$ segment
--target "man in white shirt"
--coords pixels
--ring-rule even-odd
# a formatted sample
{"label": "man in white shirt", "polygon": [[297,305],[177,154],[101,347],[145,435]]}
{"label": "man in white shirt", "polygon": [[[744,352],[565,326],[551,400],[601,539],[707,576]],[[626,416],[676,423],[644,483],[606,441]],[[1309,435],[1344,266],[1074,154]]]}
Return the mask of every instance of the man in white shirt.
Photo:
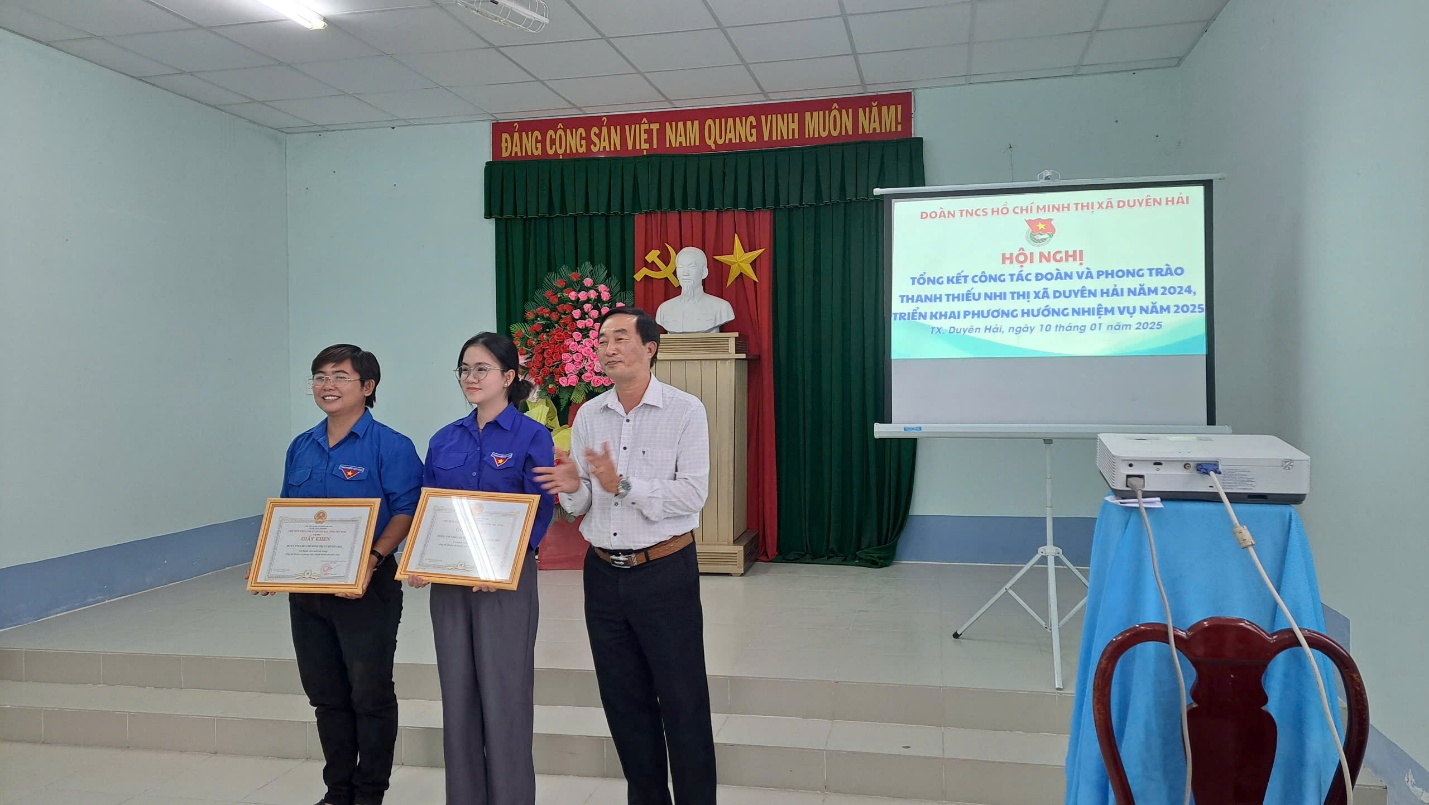
{"label": "man in white shirt", "polygon": [[570,455],[557,451],[557,466],[535,471],[547,491],[560,493],[561,505],[573,514],[586,514],[580,530],[592,546],[584,564],[585,616],[602,702],[627,781],[629,805],[671,805],[667,776],[673,783],[675,805],[714,805],[716,793],[715,759],[705,661],[697,560],[692,534],[708,495],[709,454],[707,414],[699,399],[657,380],[651,370],[658,351],[659,327],[650,315],[636,308],[616,308],[600,320],[598,358],[615,387],[582,406],[573,426]]}

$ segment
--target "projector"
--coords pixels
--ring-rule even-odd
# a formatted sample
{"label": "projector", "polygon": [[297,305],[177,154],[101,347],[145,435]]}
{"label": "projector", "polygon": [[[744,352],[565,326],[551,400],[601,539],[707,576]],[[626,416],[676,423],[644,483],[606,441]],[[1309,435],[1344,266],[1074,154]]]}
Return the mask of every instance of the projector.
{"label": "projector", "polygon": [[1227,496],[1235,502],[1303,503],[1309,491],[1309,457],[1276,437],[1265,435],[1213,434],[1192,435],[1106,433],[1098,436],[1097,464],[1116,497],[1135,498],[1127,478],[1139,476],[1144,479],[1144,496],[1168,499],[1221,500],[1206,472],[1217,471]]}

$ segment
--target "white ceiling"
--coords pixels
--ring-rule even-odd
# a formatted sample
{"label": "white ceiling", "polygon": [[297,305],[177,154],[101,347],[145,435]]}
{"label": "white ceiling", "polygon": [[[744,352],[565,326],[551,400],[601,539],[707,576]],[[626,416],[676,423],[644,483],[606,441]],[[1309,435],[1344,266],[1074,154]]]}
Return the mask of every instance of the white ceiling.
{"label": "white ceiling", "polygon": [[0,0],[0,27],[271,128],[293,132],[627,111],[841,95],[961,84],[1175,67],[1187,55],[1228,0],[549,0],[551,24],[534,36],[481,18],[446,0],[305,0],[329,21],[325,30],[310,31],[253,0]]}

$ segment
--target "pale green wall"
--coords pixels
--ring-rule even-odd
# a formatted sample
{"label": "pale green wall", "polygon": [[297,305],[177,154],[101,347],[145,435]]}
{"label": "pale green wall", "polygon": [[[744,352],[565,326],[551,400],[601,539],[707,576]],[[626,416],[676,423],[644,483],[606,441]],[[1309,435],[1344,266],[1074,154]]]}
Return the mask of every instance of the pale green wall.
{"label": "pale green wall", "polygon": [[288,143],[290,318],[291,335],[289,427],[294,433],[312,426],[322,416],[300,384],[314,355],[328,344],[351,341],[376,354],[384,369],[374,416],[409,436],[424,455],[428,438],[441,426],[470,411],[451,374],[462,342],[475,333],[495,327],[494,278],[494,224],[483,218],[483,168],[490,154],[490,125],[475,123],[290,136]]}
{"label": "pale green wall", "polygon": [[[482,167],[489,154],[489,127],[480,123],[289,137],[292,376],[295,390],[315,351],[333,341],[350,340],[376,352],[385,369],[376,416],[409,434],[422,449],[431,431],[467,410],[445,373],[455,360],[455,350],[468,335],[494,324],[494,226],[482,217]],[[1057,168],[1069,179],[1179,172],[1179,84],[1173,70],[1136,74],[1003,83],[915,92],[915,133],[924,138],[928,183],[943,184],[1033,179],[1043,167]],[[1044,459],[1040,442],[959,441],[923,442],[913,505],[914,514],[1042,515]],[[1056,446],[1055,483],[1059,514],[1092,516],[1105,489],[1094,467],[1093,444],[1082,442]],[[308,428],[319,416],[309,397],[293,393],[291,429]],[[1010,173],[1007,146],[1010,141],[1017,172]],[[311,299],[331,301],[311,307]]]}
{"label": "pale green wall", "polygon": [[11,566],[254,515],[278,486],[271,458],[284,450],[288,419],[282,395],[288,345],[284,136],[0,30],[0,566]]}
{"label": "pale green wall", "polygon": [[1424,580],[1429,561],[1429,534],[1417,505],[1429,486],[1429,256],[1429,156],[1427,149],[1429,56],[1421,37],[1429,22],[1429,5],[1417,0],[1366,0],[1357,4],[1314,0],[1239,0],[1230,4],[1181,68],[1185,91],[1188,166],[1229,173],[1216,199],[1217,297],[1220,362],[1236,379],[1220,396],[1227,410],[1252,430],[1279,434],[1312,456],[1313,490],[1302,511],[1314,550],[1324,601],[1351,619],[1354,655],[1365,673],[1374,724],[1420,762],[1429,761],[1429,702],[1422,689],[1429,658],[1429,595]]}
{"label": "pale green wall", "polygon": [[[926,181],[930,185],[1033,181],[1044,168],[1060,171],[1063,180],[1168,175],[1183,173],[1180,149],[1182,120],[1179,76],[1170,69],[1149,72],[986,84],[916,91],[914,133],[925,140]],[[922,515],[1043,516],[1046,478],[1042,443],[1037,441],[923,439],[920,443],[911,514]],[[1060,516],[1094,516],[1107,489],[1095,467],[1095,443],[1084,440],[1054,444],[1054,511]]]}

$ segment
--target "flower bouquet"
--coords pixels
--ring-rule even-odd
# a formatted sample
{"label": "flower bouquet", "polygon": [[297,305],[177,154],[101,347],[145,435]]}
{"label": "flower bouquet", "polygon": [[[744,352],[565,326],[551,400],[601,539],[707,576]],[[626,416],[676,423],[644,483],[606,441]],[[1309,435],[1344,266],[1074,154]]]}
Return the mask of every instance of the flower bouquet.
{"label": "flower bouquet", "polygon": [[547,275],[532,301],[527,304],[522,320],[510,328],[527,378],[535,385],[536,397],[527,403],[526,414],[550,428],[558,448],[570,450],[570,424],[574,408],[613,384],[601,371],[597,355],[597,320],[611,309],[633,305],[633,295],[620,289],[605,266],[586,262],[575,270],[564,267]]}

